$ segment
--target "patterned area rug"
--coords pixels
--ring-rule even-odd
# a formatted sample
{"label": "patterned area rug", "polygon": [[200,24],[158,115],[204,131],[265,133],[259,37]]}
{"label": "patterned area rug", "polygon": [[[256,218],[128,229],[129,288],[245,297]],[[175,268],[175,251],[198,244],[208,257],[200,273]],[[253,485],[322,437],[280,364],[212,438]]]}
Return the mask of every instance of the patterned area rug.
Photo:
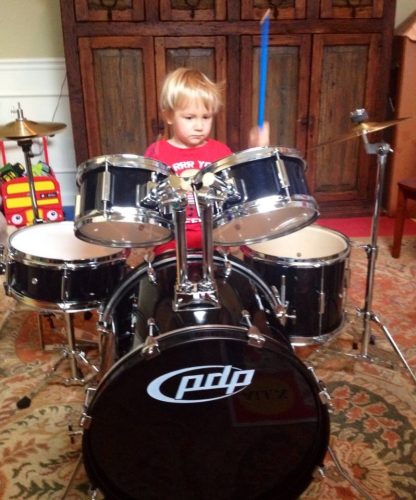
{"label": "patterned area rug", "polygon": [[[367,260],[366,251],[354,240],[352,244],[350,263],[350,278],[345,326],[320,348],[297,348],[297,354],[306,364],[311,365],[327,387],[332,400],[330,448],[325,459],[325,477],[313,481],[300,498],[309,500],[358,499],[414,499],[416,488],[416,387],[381,327],[372,321],[372,339],[366,359],[352,357],[360,354],[364,320],[353,311],[364,306]],[[38,324],[38,315],[4,294],[1,286],[0,318],[0,499],[89,499],[89,482],[82,464],[77,467],[81,448],[80,435],[69,435],[68,428],[76,432],[84,401],[85,387],[61,384],[71,375],[68,359],[64,359],[45,383],[39,386],[60,358],[60,351],[50,349],[64,341],[64,324],[61,317],[42,317],[46,349],[41,348]],[[416,237],[405,237],[400,260],[390,257],[391,237],[380,238],[372,309],[386,328],[411,367],[416,371]],[[95,314],[89,319],[80,313],[75,316],[75,331],[78,342],[93,342],[97,340]],[[24,398],[31,400],[30,406],[18,410],[16,403]],[[94,346],[85,348],[89,358],[95,360],[98,354]],[[83,371],[88,376],[89,368]]]}

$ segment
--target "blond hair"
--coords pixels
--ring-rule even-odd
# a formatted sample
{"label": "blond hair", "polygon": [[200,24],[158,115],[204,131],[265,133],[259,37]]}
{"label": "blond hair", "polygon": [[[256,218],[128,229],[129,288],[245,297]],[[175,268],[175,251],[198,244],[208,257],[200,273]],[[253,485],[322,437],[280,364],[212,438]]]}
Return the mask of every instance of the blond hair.
{"label": "blond hair", "polygon": [[211,81],[205,74],[198,70],[184,67],[180,67],[168,74],[165,79],[162,88],[160,98],[160,106],[163,112],[170,113],[185,106],[190,101],[196,99],[201,100],[205,107],[213,113],[216,114],[222,106],[222,86]]}

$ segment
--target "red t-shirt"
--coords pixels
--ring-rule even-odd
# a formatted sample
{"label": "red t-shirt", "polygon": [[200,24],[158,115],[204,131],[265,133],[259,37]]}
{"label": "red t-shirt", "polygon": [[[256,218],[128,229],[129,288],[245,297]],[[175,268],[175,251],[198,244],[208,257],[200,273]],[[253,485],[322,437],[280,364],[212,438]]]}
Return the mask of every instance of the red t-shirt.
{"label": "red t-shirt", "polygon": [[[178,176],[190,178],[194,176],[197,171],[212,163],[233,153],[225,144],[213,139],[208,139],[204,146],[189,148],[179,148],[172,145],[166,140],[160,140],[150,145],[147,149],[144,156],[156,160],[160,161],[168,166],[173,173]],[[188,249],[200,249],[202,246],[201,233],[201,222],[197,214],[194,197],[192,192],[188,192],[188,203],[186,213],[186,232]],[[170,242],[155,248],[155,253],[159,254],[169,249],[175,249],[175,242]]]}

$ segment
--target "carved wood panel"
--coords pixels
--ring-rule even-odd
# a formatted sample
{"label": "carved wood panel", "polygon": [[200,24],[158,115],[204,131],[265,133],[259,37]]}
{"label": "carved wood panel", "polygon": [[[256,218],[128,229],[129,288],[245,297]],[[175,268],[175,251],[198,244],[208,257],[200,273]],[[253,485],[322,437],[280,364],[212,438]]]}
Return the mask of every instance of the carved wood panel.
{"label": "carved wood panel", "polygon": [[[161,88],[165,75],[176,68],[182,66],[192,67],[200,70],[206,74],[211,79],[216,82],[225,82],[226,78],[226,59],[225,50],[226,42],[225,37],[157,37],[155,43],[157,95],[160,95]],[[216,118],[212,133],[214,137],[221,141],[226,142],[226,118],[225,111],[221,111]],[[224,95],[224,110],[226,110],[226,95]]]}
{"label": "carved wood panel", "polygon": [[[316,146],[347,135],[352,127],[350,113],[357,108],[366,108],[371,117],[375,112],[374,87],[374,63],[380,35],[318,35],[314,38],[313,59],[314,63],[312,76],[310,109],[313,122],[310,132],[309,146]],[[361,138],[345,140],[311,150],[309,154],[311,170],[309,176],[309,183],[317,198],[321,201],[341,199],[363,198],[367,197],[368,177],[368,157],[364,155],[361,146]]]}
{"label": "carved wood panel", "polygon": [[141,154],[152,137],[151,121],[157,114],[154,72],[150,63],[153,59],[153,44],[151,39],[136,37],[97,37],[95,38],[80,38],[79,44],[84,103],[86,114],[89,153],[91,157],[103,154],[132,153]]}
{"label": "carved wood panel", "polygon": [[354,19],[363,18],[380,18],[383,14],[383,0],[321,0],[321,7],[320,18],[350,18]]}
{"label": "carved wood panel", "polygon": [[195,21],[208,20],[226,20],[226,2],[222,0],[160,0],[160,16],[162,21],[171,20]]}
{"label": "carved wood panel", "polygon": [[76,17],[78,21],[140,21],[144,20],[144,0],[75,0],[75,7]]}
{"label": "carved wood panel", "polygon": [[286,19],[302,19],[306,17],[306,0],[242,0],[241,7],[241,19],[261,19],[269,8],[270,10],[270,15],[271,19],[277,19],[281,20]]}

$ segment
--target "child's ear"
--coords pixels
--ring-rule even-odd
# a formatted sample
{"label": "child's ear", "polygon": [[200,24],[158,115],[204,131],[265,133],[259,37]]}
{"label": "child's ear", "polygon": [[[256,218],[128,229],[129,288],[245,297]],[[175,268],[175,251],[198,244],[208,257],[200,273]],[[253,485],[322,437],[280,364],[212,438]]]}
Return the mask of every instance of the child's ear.
{"label": "child's ear", "polygon": [[173,119],[173,114],[171,111],[167,110],[162,110],[162,114],[165,121],[168,125],[172,125]]}

